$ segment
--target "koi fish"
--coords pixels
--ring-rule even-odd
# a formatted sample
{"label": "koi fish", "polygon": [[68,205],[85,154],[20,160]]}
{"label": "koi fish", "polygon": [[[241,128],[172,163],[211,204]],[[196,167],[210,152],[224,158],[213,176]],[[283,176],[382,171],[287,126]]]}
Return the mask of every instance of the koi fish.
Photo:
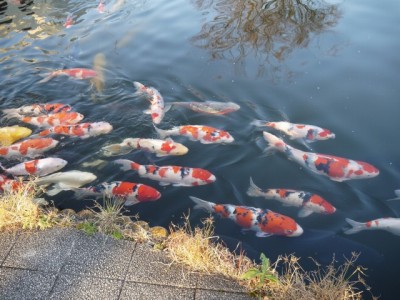
{"label": "koi fish", "polygon": [[364,223],[360,222],[357,222],[351,219],[347,218],[345,219],[347,223],[348,223],[353,227],[344,231],[345,234],[352,234],[365,230],[384,230],[396,235],[400,236],[400,218],[395,218],[389,217],[387,218],[381,218],[369,221]]}
{"label": "koi fish", "polygon": [[[171,106],[179,106],[187,108],[192,110],[196,112],[205,113],[215,115],[223,115],[229,113],[234,112],[240,109],[240,107],[237,103],[230,102],[204,101],[206,102],[173,102],[169,103],[168,107]],[[165,109],[168,110],[168,108]]]}
{"label": "koi fish", "polygon": [[263,133],[264,139],[270,144],[266,151],[273,150],[277,150],[286,154],[289,159],[294,161],[304,167],[315,173],[329,177],[331,180],[341,182],[346,180],[372,178],[379,174],[379,170],[370,164],[365,162],[352,160],[335,156],[302,151],[288,145],[281,139],[271,134],[264,131]]}
{"label": "koi fish", "polygon": [[146,95],[146,96],[150,102],[150,109],[145,111],[146,114],[151,114],[152,120],[154,124],[159,124],[162,120],[164,117],[165,112],[164,107],[164,101],[160,93],[156,89],[152,87],[148,87],[138,82],[133,82],[134,86],[138,89],[137,90],[134,95]]}
{"label": "koi fish", "polygon": [[14,191],[22,187],[23,185],[24,184],[20,181],[8,178],[7,176],[0,174],[0,192],[4,193],[5,191],[6,193],[9,192]]}
{"label": "koi fish", "polygon": [[89,79],[97,76],[97,72],[91,69],[79,68],[73,68],[71,69],[64,69],[56,70],[51,72],[43,79],[38,82],[39,83],[43,83],[47,82],[52,79],[59,76],[67,76],[70,78],[76,79],[78,80]]}
{"label": "koi fish", "polygon": [[208,184],[213,182],[216,180],[215,176],[208,171],[200,168],[193,168],[177,166],[167,166],[145,165],[141,165],[135,162],[129,160],[123,159],[119,159],[114,161],[115,163],[121,165],[120,169],[124,171],[134,170],[138,173],[140,177],[147,178],[158,181],[160,185],[164,186],[172,184],[174,186],[195,186]]}
{"label": "koi fish", "polygon": [[256,120],[252,122],[251,121],[251,125],[262,127],[264,126],[273,128],[280,131],[284,133],[290,137],[290,139],[302,139],[308,142],[314,142],[318,140],[334,139],[336,135],[329,130],[317,126],[301,124],[290,123],[285,121],[277,122],[269,122],[260,120]]}
{"label": "koi fish", "polygon": [[250,196],[259,197],[263,197],[266,199],[271,199],[276,200],[282,203],[283,205],[288,206],[302,207],[298,214],[299,217],[307,217],[313,213],[332,214],[336,211],[336,208],[323,198],[319,195],[304,191],[293,190],[289,189],[269,189],[263,190],[254,184],[252,178],[250,178],[250,186],[248,189],[247,194]]}
{"label": "koi fish", "polygon": [[11,145],[6,147],[0,147],[0,157],[9,158],[18,158],[27,157],[34,158],[43,154],[44,152],[56,147],[59,142],[51,138],[36,138],[38,139],[33,138],[17,143]]}
{"label": "koi fish", "polygon": [[36,116],[22,116],[18,114],[9,114],[7,118],[16,118],[25,123],[33,125],[40,127],[49,127],[61,125],[69,125],[78,123],[85,117],[81,114],[76,112],[66,112],[62,111],[62,112],[52,114]]}
{"label": "koi fish", "polygon": [[126,154],[134,150],[142,150],[150,152],[155,153],[157,157],[161,157],[169,155],[183,155],[188,152],[188,148],[181,144],[175,142],[171,139],[162,140],[156,139],[134,138],[125,138],[122,143],[109,145],[102,148],[102,151],[105,156],[110,156]]}
{"label": "koi fish", "polygon": [[63,26],[66,28],[70,28],[74,23],[74,21],[72,15],[68,15],[70,16],[67,16],[66,20]]}
{"label": "koi fish", "polygon": [[72,110],[72,106],[61,103],[39,103],[37,104],[28,105],[17,108],[8,109],[4,109],[2,110],[4,114],[9,115],[9,114],[13,115],[17,114],[27,116],[37,116],[45,114],[64,112],[67,112]]}
{"label": "koi fish", "polygon": [[95,122],[93,123],[82,123],[70,125],[57,125],[40,132],[38,135],[42,137],[52,134],[66,135],[67,136],[78,137],[81,139],[85,139],[103,134],[106,134],[112,131],[113,128],[112,125],[106,122]]}
{"label": "koi fish", "polygon": [[27,161],[6,169],[0,164],[0,168],[4,171],[15,176],[33,175],[38,176],[44,176],[57,171],[61,169],[67,165],[67,161],[59,158],[44,158],[42,159],[38,159]]}
{"label": "koi fish", "polygon": [[180,135],[188,137],[191,141],[199,141],[204,144],[227,143],[232,143],[235,139],[226,131],[207,126],[199,125],[192,125],[176,126],[168,130],[163,130],[158,128],[154,125],[155,130],[156,130],[160,137],[164,139],[168,136],[173,135]]}
{"label": "koi fish", "polygon": [[26,137],[30,135],[32,132],[32,130],[28,128],[15,125],[15,126],[8,127],[4,127],[0,128],[0,146],[8,146],[12,144],[16,141]]}
{"label": "koi fish", "polygon": [[267,209],[263,210],[263,209],[245,206],[237,206],[229,204],[218,204],[210,202],[191,196],[189,196],[191,200],[195,202],[194,209],[203,209],[209,212],[216,213],[222,217],[231,219],[245,230],[250,230],[255,231],[257,237],[267,237],[275,235],[290,237],[295,237],[299,236],[303,233],[303,229],[292,218],[272,211]]}
{"label": "koi fish", "polygon": [[118,198],[124,201],[124,206],[130,206],[136,204],[140,202],[145,202],[154,201],[158,200],[161,196],[160,192],[153,188],[147,185],[138,183],[119,181],[108,182],[110,183],[104,182],[94,186],[83,188],[71,188],[74,192],[76,197],[79,199],[89,197],[94,197],[98,198],[102,197],[113,198]]}
{"label": "koi fish", "polygon": [[103,0],[100,0],[98,5],[97,7],[97,11],[100,13],[104,13],[105,11],[105,5]]}

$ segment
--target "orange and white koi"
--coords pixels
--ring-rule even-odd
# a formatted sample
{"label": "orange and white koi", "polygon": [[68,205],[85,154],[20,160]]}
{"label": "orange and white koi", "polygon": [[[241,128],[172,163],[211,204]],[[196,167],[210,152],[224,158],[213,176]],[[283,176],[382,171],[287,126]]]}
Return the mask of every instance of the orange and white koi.
{"label": "orange and white koi", "polygon": [[215,115],[223,115],[229,113],[234,112],[240,109],[240,107],[237,103],[230,102],[204,101],[206,102],[172,102],[168,104],[168,108],[165,109],[168,110],[169,106],[179,106],[187,108],[197,112],[205,113]]}
{"label": "orange and white koi", "polygon": [[69,105],[61,103],[38,103],[36,104],[29,105],[18,107],[20,108],[2,109],[3,112],[6,116],[10,114],[13,115],[17,114],[25,116],[37,116],[45,114],[64,112],[72,111],[72,107]]}
{"label": "orange and white koi", "polygon": [[17,190],[23,186],[24,184],[20,181],[8,178],[7,176],[0,174],[0,192],[4,193],[5,192],[9,192]]}
{"label": "orange and white koi", "polygon": [[384,230],[396,235],[400,236],[400,218],[395,218],[389,217],[387,218],[381,218],[369,221],[364,223],[360,222],[357,222],[351,219],[347,218],[345,219],[347,223],[353,227],[344,231],[345,234],[352,234],[365,230]]}
{"label": "orange and white koi", "polygon": [[120,159],[113,161],[117,164],[121,166],[120,169],[124,171],[134,170],[138,173],[140,177],[147,178],[158,181],[160,185],[164,186],[172,184],[174,186],[195,186],[208,184],[213,182],[217,179],[213,174],[208,171],[204,169],[198,168],[193,168],[177,166],[167,166],[145,165],[141,165],[133,161],[128,160],[124,159]]}
{"label": "orange and white koi", "polygon": [[228,204],[218,204],[210,202],[191,196],[189,196],[191,200],[195,202],[194,209],[203,209],[209,212],[216,213],[222,217],[231,219],[245,230],[251,230],[255,232],[257,237],[267,237],[275,235],[290,237],[295,237],[299,236],[303,233],[303,229],[292,218],[272,211],[267,209],[263,210],[263,209],[245,206],[239,206]]}
{"label": "orange and white koi", "polygon": [[5,147],[0,147],[0,157],[9,158],[17,158],[28,157],[33,158],[37,157],[41,155],[45,152],[57,146],[59,142],[51,138],[33,138]]}
{"label": "orange and white koi", "polygon": [[255,120],[250,124],[260,127],[264,127],[264,126],[268,127],[273,128],[284,133],[290,137],[290,139],[301,139],[307,142],[313,142],[319,140],[335,139],[335,134],[330,131],[330,130],[319,127],[318,126],[302,124],[297,124],[284,121],[276,122],[270,122],[259,120]]}
{"label": "orange and white koi", "polygon": [[145,111],[146,114],[151,114],[152,120],[154,124],[159,124],[162,120],[164,117],[165,111],[163,98],[159,92],[159,91],[152,87],[148,87],[138,82],[133,82],[134,86],[138,89],[137,90],[134,95],[146,95],[147,98],[150,102],[150,109]]}
{"label": "orange and white koi", "polygon": [[43,79],[38,82],[39,83],[43,83],[47,82],[52,79],[59,76],[67,76],[70,78],[76,79],[80,80],[93,78],[99,75],[97,73],[95,70],[83,68],[73,68],[71,69],[62,69],[53,71],[48,74],[46,74],[47,76]]}
{"label": "orange and white koi", "polygon": [[335,156],[302,151],[288,145],[281,139],[271,134],[264,131],[263,133],[264,139],[269,143],[269,147],[265,150],[277,150],[286,154],[289,159],[294,161],[309,170],[315,173],[329,177],[331,180],[341,182],[346,180],[371,178],[376,176],[379,174],[379,170],[370,164],[360,161],[352,160]]}
{"label": "orange and white koi", "polygon": [[47,136],[53,134],[64,135],[74,137],[78,137],[81,139],[85,139],[103,134],[106,134],[112,131],[113,128],[112,125],[107,122],[96,122],[92,123],[81,123],[70,125],[57,125],[42,131],[37,135],[42,136]]}
{"label": "orange and white koi", "polygon": [[304,191],[295,190],[289,189],[267,189],[263,190],[254,184],[252,178],[250,178],[250,187],[248,188],[247,195],[255,197],[264,197],[265,199],[269,199],[276,200],[282,203],[283,205],[288,206],[302,207],[298,214],[299,217],[306,217],[314,213],[329,214],[333,214],[337,209],[326,200],[320,196],[316,194]]}
{"label": "orange and white koi", "polygon": [[66,112],[62,111],[62,112],[51,114],[36,116],[22,116],[18,114],[9,114],[9,118],[16,118],[25,123],[33,125],[40,127],[51,127],[61,125],[69,125],[78,123],[85,117],[81,114],[76,112]]}
{"label": "orange and white koi", "polygon": [[18,164],[12,167],[5,169],[0,163],[0,168],[6,172],[15,176],[33,175],[38,176],[44,176],[57,171],[65,167],[68,162],[62,159],[58,158],[48,157],[50,158],[37,159],[24,162]]}
{"label": "orange and white koi", "polygon": [[163,130],[158,128],[154,126],[159,136],[164,139],[165,137],[173,135],[179,135],[188,137],[191,141],[199,141],[204,144],[227,143],[232,143],[235,139],[226,131],[214,128],[209,126],[197,125],[185,125],[183,126],[176,126],[168,130]]}
{"label": "orange and white koi", "polygon": [[161,157],[171,155],[183,155],[188,152],[188,148],[181,144],[173,141],[172,139],[161,140],[157,139],[135,138],[125,138],[122,143],[109,145],[102,148],[102,151],[105,156],[110,156],[126,154],[134,150],[143,150],[148,152],[155,153],[157,157]]}
{"label": "orange and white koi", "polygon": [[114,181],[112,182],[104,182],[100,184],[93,186],[81,188],[71,188],[77,198],[83,198],[92,196],[97,198],[101,197],[114,198],[121,199],[124,203],[125,206],[130,206],[142,202],[156,201],[161,197],[161,193],[154,188],[150,186],[143,184],[130,182],[120,181]]}

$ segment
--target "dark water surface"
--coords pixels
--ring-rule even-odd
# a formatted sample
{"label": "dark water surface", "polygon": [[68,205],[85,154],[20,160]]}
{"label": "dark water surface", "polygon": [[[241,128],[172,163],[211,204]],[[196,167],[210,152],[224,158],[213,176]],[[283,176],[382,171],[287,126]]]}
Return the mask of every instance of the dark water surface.
{"label": "dark water surface", "polygon": [[[190,220],[197,225],[208,213],[192,209],[193,205],[188,196],[192,195],[209,201],[267,208],[294,218],[306,231],[298,238],[271,237],[258,239],[251,231],[243,234],[238,226],[229,220],[216,218],[216,232],[233,248],[240,240],[250,256],[257,259],[262,251],[273,259],[284,253],[296,253],[306,263],[311,255],[323,264],[330,263],[333,254],[341,262],[354,251],[361,252],[358,262],[367,268],[368,280],[374,295],[381,295],[383,299],[399,299],[400,259],[400,237],[383,231],[366,231],[353,235],[343,235],[346,217],[360,221],[386,217],[399,217],[400,203],[384,201],[394,197],[393,190],[400,188],[399,87],[400,7],[397,0],[372,1],[366,0],[326,2],[312,1],[188,1],[184,0],[168,1],[107,1],[104,15],[97,12],[97,1],[35,1],[31,4],[19,5],[14,1],[1,1],[0,22],[0,109],[13,108],[37,102],[63,102],[73,105],[75,110],[85,115],[85,121],[108,121],[115,129],[109,134],[86,140],[63,139],[59,146],[49,154],[66,159],[69,163],[64,170],[80,169],[94,172],[98,177],[97,181],[126,180],[146,183],[161,190],[162,198],[156,202],[135,205],[129,209],[153,225],[167,226],[171,221],[180,223],[182,215],[190,210]],[[158,88],[165,101],[234,101],[242,107],[239,111],[225,116],[209,116],[181,108],[172,108],[159,126],[165,130],[174,125],[202,124],[228,130],[236,139],[232,145],[205,145],[182,138],[175,138],[190,149],[186,156],[160,158],[140,152],[133,152],[122,157],[142,163],[199,167],[210,170],[218,178],[215,183],[205,186],[189,188],[159,186],[156,182],[141,178],[132,172],[122,173],[111,162],[101,169],[94,167],[83,168],[82,164],[96,159],[113,160],[101,156],[98,151],[103,145],[120,142],[127,137],[157,138],[149,116],[142,113],[149,105],[144,99],[134,96],[133,80]],[[312,144],[313,151],[369,162],[381,170],[377,178],[339,183],[306,171],[280,154],[264,157],[261,130],[249,125],[255,119],[278,121],[285,119],[292,122],[311,124],[331,129],[336,135],[336,139]],[[247,196],[250,175],[261,188],[285,187],[316,192],[330,201],[338,209],[334,215],[314,215],[299,219],[296,207],[284,207],[280,203]],[[99,92],[87,81],[69,80],[61,76],[41,85],[42,74],[54,69],[82,67],[91,68],[97,53],[103,53],[106,59],[105,88]],[[92,202],[73,200],[67,191],[55,199],[57,206],[80,209]],[[73,16],[74,24],[68,29],[63,26],[68,14]],[[289,140],[290,145],[303,149],[302,145]],[[19,123],[14,120],[0,124],[4,126]]]}

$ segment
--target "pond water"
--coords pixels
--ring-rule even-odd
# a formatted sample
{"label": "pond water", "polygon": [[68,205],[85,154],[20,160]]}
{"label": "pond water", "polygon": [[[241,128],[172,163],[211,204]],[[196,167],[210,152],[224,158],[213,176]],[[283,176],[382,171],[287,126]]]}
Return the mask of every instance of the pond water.
{"label": "pond water", "polygon": [[[399,88],[400,8],[396,0],[316,1],[239,1],[223,0],[195,1],[175,0],[105,1],[103,14],[98,11],[98,1],[27,1],[23,4],[15,1],[0,1],[0,109],[13,108],[39,102],[60,102],[72,105],[75,110],[85,115],[85,121],[108,121],[115,128],[111,133],[86,140],[60,139],[60,144],[47,154],[69,161],[63,171],[76,169],[95,173],[98,178],[95,183],[114,180],[124,180],[148,184],[158,189],[163,195],[158,201],[131,206],[128,211],[153,225],[169,226],[170,222],[179,223],[188,211],[194,226],[210,214],[200,210],[193,210],[192,196],[219,203],[267,208],[293,218],[304,228],[304,235],[294,238],[277,237],[259,238],[251,232],[242,233],[241,228],[230,220],[216,217],[215,232],[232,248],[239,242],[250,257],[257,259],[262,251],[273,260],[280,254],[296,253],[307,267],[310,255],[323,264],[329,264],[334,256],[340,263],[354,251],[361,253],[357,262],[367,268],[367,283],[372,286],[372,293],[385,299],[398,299],[400,237],[384,231],[365,231],[352,235],[344,235],[343,230],[348,227],[345,218],[366,221],[384,217],[399,217],[400,201],[385,201],[394,197],[394,190],[400,188]],[[158,157],[137,151],[118,157],[104,157],[99,152],[100,148],[128,137],[157,138],[150,116],[143,113],[149,104],[145,99],[134,95],[133,80],[155,87],[162,95],[166,103],[174,101],[231,101],[241,105],[240,110],[223,116],[211,116],[176,106],[167,112],[159,127],[165,130],[177,125],[198,124],[212,126],[229,131],[235,138],[235,143],[223,145],[205,145],[180,136],[173,139],[189,147],[188,154],[178,157]],[[279,153],[265,156],[262,150],[267,146],[262,137],[262,130],[249,124],[256,119],[311,124],[330,129],[336,134],[336,138],[311,144],[313,151],[369,162],[380,170],[379,176],[369,179],[336,182],[308,171]],[[116,158],[125,158],[144,164],[175,165],[205,168],[216,175],[216,183],[197,187],[161,187],[155,181],[141,178],[133,172],[122,172],[111,162]],[[315,192],[331,202],[338,210],[332,215],[313,214],[306,218],[297,218],[298,208],[284,206],[277,201],[251,197],[246,194],[250,177],[262,188],[291,188]],[[59,76],[45,83],[38,83],[49,70],[68,68],[92,68],[95,56],[103,54],[105,86],[94,86],[87,80],[74,80]],[[57,207],[80,209],[93,204],[90,200],[75,200],[70,192],[63,192],[53,199]],[[102,168],[83,165],[99,159],[106,161]],[[291,145],[305,151],[304,145],[283,137]],[[21,124],[15,120],[2,121],[1,126]],[[1,163],[9,167],[18,162],[1,159]],[[73,24],[67,29],[65,23],[69,15]]]}

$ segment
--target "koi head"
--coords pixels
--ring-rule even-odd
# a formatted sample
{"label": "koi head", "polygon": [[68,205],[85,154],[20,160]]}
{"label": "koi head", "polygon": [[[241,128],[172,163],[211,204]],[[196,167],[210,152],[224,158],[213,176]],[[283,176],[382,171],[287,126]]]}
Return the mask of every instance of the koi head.
{"label": "koi head", "polygon": [[93,136],[98,136],[96,135],[106,134],[112,131],[113,129],[112,125],[107,122],[93,122],[95,123],[91,123],[89,129],[88,127],[89,133]]}
{"label": "koi head", "polygon": [[149,186],[142,184],[140,184],[138,188],[137,197],[138,201],[143,202],[154,201],[158,200],[161,196],[161,193],[155,189]]}
{"label": "koi head", "polygon": [[329,130],[325,129],[323,130],[317,134],[319,140],[333,139],[335,138],[335,134]]}
{"label": "koi head", "polygon": [[260,231],[264,233],[289,237],[295,237],[299,236],[303,233],[303,229],[297,224],[295,220],[289,217],[269,210],[266,210],[259,213],[257,217],[257,225]]}
{"label": "koi head", "polygon": [[194,168],[191,176],[199,181],[198,184],[204,184],[213,183],[216,179],[216,178],[213,174],[206,170],[198,168]]}
{"label": "koi head", "polygon": [[184,155],[188,152],[188,148],[185,146],[179,143],[176,143],[172,141],[168,141],[164,142],[161,148],[164,151],[171,155]]}
{"label": "koi head", "polygon": [[315,212],[326,214],[333,214],[336,210],[336,208],[323,198],[320,196],[315,194],[313,195],[312,195],[308,201],[304,203],[304,207],[311,210]]}
{"label": "koi head", "polygon": [[359,167],[358,170],[354,171],[350,174],[349,178],[358,179],[362,179],[375,177],[375,176],[379,175],[380,171],[375,167],[368,163],[360,161],[356,161]]}

